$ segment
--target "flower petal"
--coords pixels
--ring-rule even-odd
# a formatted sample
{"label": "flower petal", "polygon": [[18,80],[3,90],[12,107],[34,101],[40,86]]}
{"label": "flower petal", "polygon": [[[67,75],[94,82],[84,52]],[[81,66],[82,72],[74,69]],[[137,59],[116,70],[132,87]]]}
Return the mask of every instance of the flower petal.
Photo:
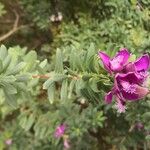
{"label": "flower petal", "polygon": [[121,91],[123,98],[124,96],[124,99],[132,101],[139,100],[139,95],[136,93],[129,93],[123,90],[122,93]]}
{"label": "flower petal", "polygon": [[136,86],[136,91],[133,93],[129,93],[125,91],[122,91],[122,94],[124,98],[128,100],[133,101],[139,100],[145,97],[149,92],[148,88],[145,88],[138,85],[134,85]]}
{"label": "flower petal", "polygon": [[142,87],[138,85],[137,84],[136,91],[138,93],[139,97],[138,99],[142,99],[143,98],[148,94],[150,93],[149,89],[145,87]]}
{"label": "flower petal", "polygon": [[67,126],[63,124],[58,126],[57,127],[54,134],[55,137],[58,138],[62,137],[65,131],[66,127]]}
{"label": "flower petal", "polygon": [[112,101],[113,95],[111,90],[110,92],[108,92],[105,96],[105,103],[110,104]]}
{"label": "flower petal", "polygon": [[110,67],[109,69],[109,65],[110,57],[108,55],[103,52],[99,52],[99,54],[98,54],[103,63],[103,64],[105,68],[108,72],[111,72]]}
{"label": "flower petal", "polygon": [[118,88],[118,91],[123,98],[127,100],[137,100],[141,99],[146,96],[149,92],[148,88],[140,86],[139,85],[140,81],[137,75],[133,72],[129,72],[128,74],[120,74],[118,73],[115,77],[115,81],[116,79],[115,84],[117,90]]}
{"label": "flower petal", "polygon": [[136,70],[134,63],[130,62],[131,63],[128,63],[125,67],[123,71],[125,73],[131,72],[135,72]]}
{"label": "flower petal", "polygon": [[150,58],[148,54],[146,54],[144,55],[138,59],[135,63],[136,70],[139,71],[147,71],[149,69],[150,65]]}
{"label": "flower petal", "polygon": [[130,54],[127,49],[121,49],[117,54],[110,62],[110,66],[111,70],[115,71],[116,72],[121,71],[126,63],[127,63],[127,61],[130,56]]}
{"label": "flower petal", "polygon": [[138,84],[140,80],[139,79],[138,75],[134,72],[130,72],[126,74],[118,74],[120,73],[116,74],[115,78],[116,82],[116,86],[120,87],[119,86],[118,83],[119,85],[121,81],[125,81],[131,83]]}
{"label": "flower petal", "polygon": [[130,56],[130,54],[126,48],[122,48],[117,54],[116,57],[119,56],[123,56],[123,58],[122,63],[125,64],[128,60]]}

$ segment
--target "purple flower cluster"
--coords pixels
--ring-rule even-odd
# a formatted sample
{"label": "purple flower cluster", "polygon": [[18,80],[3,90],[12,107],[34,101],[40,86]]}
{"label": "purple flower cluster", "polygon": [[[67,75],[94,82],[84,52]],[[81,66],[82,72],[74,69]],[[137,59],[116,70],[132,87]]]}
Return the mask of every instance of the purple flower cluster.
{"label": "purple flower cluster", "polygon": [[64,124],[62,124],[58,126],[57,127],[54,134],[55,138],[59,138],[63,137],[64,148],[67,149],[71,148],[70,147],[68,137],[69,136],[65,135],[66,125]]}
{"label": "purple flower cluster", "polygon": [[112,102],[113,96],[115,96],[116,102],[117,100],[116,107],[120,113],[125,111],[126,108],[125,105],[127,101],[136,101],[141,99],[145,97],[150,92],[148,88],[146,83],[149,76],[148,69],[149,71],[150,65],[150,56],[147,54],[145,54],[133,62],[130,62],[130,57],[132,56],[127,49],[123,48],[117,53],[115,57],[111,58],[105,53],[100,51],[99,54],[99,56],[103,63],[105,69],[112,75],[114,75],[114,85],[111,91],[106,94],[105,97],[105,102],[108,104]]}
{"label": "purple flower cluster", "polygon": [[63,124],[58,126],[57,127],[55,131],[55,137],[58,138],[62,137],[64,135],[66,128],[67,127]]}

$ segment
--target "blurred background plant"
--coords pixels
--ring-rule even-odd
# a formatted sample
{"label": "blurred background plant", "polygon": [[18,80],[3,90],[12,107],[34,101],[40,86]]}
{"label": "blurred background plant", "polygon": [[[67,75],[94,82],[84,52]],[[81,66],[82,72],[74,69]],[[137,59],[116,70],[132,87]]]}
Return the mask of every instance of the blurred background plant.
{"label": "blurred background plant", "polygon": [[[0,42],[6,46],[1,46],[0,53],[0,85],[1,89],[0,93],[0,149],[22,150],[25,146],[27,150],[34,149],[44,150],[48,149],[57,150],[63,150],[63,145],[62,138],[58,139],[54,139],[54,133],[57,126],[63,123],[67,124],[66,136],[68,136],[71,149],[76,150],[95,149],[129,150],[135,149],[148,150],[150,146],[150,114],[149,110],[150,106],[149,97],[133,104],[128,104],[128,108],[125,114],[117,114],[115,109],[110,106],[106,106],[103,101],[103,97],[106,91],[110,90],[112,83],[112,78],[106,74],[100,65],[97,56],[98,49],[105,51],[112,56],[122,47],[126,47],[138,56],[141,53],[150,52],[150,2],[147,0],[126,0],[122,1],[114,0],[34,0],[1,0],[0,5]],[[139,129],[139,123],[144,126]]]}

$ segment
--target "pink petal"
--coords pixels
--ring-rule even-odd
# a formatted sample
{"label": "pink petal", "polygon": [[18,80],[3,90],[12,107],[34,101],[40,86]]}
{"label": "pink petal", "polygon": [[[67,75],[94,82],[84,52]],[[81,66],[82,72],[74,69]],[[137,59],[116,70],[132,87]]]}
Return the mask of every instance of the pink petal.
{"label": "pink petal", "polygon": [[110,57],[108,55],[103,52],[99,52],[99,56],[102,61],[105,68],[108,72],[112,72],[111,71],[109,67],[109,65]]}
{"label": "pink petal", "polygon": [[148,94],[149,94],[149,92],[148,88],[145,88],[138,85],[135,85],[135,89],[136,87],[135,92],[131,93],[125,92],[127,91],[122,91],[122,94],[124,98],[128,100],[133,101],[139,100],[143,98]]}
{"label": "pink petal", "polygon": [[150,65],[150,58],[148,54],[146,54],[144,55],[138,59],[135,63],[136,70],[139,71],[145,71],[149,69]]}
{"label": "pink petal", "polygon": [[5,141],[6,145],[11,145],[12,143],[12,139],[8,139]]}
{"label": "pink petal", "polygon": [[116,56],[123,56],[123,58],[122,63],[125,64],[128,60],[130,56],[130,54],[126,48],[122,48],[117,54]]}
{"label": "pink petal", "polygon": [[106,104],[110,104],[112,101],[113,95],[111,90],[110,92],[105,95],[105,102]]}
{"label": "pink petal", "polygon": [[139,97],[137,98],[141,99],[145,97],[146,95],[150,93],[150,90],[149,92],[148,88],[142,87],[137,85],[136,90],[137,94],[138,92]]}
{"label": "pink petal", "polygon": [[136,69],[134,63],[131,62],[127,64],[124,69],[124,73],[133,72],[135,72]]}
{"label": "pink petal", "polygon": [[146,96],[149,92],[148,88],[147,88],[140,86],[139,85],[140,81],[137,75],[133,72],[130,72],[126,74],[120,74],[118,73],[115,77],[115,83],[116,89],[118,89],[119,96],[120,95],[122,95],[123,99],[129,100],[133,100],[133,101],[141,99]]}
{"label": "pink petal", "polygon": [[59,125],[56,129],[54,135],[57,139],[58,138],[62,137],[65,131],[66,127],[63,123],[62,125]]}
{"label": "pink petal", "polygon": [[124,81],[132,83],[138,84],[140,80],[139,79],[138,75],[137,74],[133,72],[128,72],[130,73],[124,74],[117,73],[115,77],[116,83],[119,88],[118,84],[120,84],[120,81]]}
{"label": "pink petal", "polygon": [[124,66],[127,62],[130,56],[130,54],[127,49],[123,48],[125,49],[121,49],[117,54],[110,62],[110,66],[111,70],[116,71],[114,72],[118,72],[122,70]]}

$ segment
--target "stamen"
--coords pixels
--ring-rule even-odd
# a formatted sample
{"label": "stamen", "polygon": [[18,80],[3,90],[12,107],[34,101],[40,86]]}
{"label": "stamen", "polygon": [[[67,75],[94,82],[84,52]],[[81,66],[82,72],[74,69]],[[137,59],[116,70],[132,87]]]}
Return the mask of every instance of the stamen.
{"label": "stamen", "polygon": [[126,107],[120,100],[118,101],[117,102],[115,106],[117,110],[118,113],[124,113],[126,111]]}
{"label": "stamen", "polygon": [[122,83],[123,89],[125,91],[128,93],[132,94],[136,92],[136,89],[135,84],[131,84],[127,82],[123,82],[125,83]]}

